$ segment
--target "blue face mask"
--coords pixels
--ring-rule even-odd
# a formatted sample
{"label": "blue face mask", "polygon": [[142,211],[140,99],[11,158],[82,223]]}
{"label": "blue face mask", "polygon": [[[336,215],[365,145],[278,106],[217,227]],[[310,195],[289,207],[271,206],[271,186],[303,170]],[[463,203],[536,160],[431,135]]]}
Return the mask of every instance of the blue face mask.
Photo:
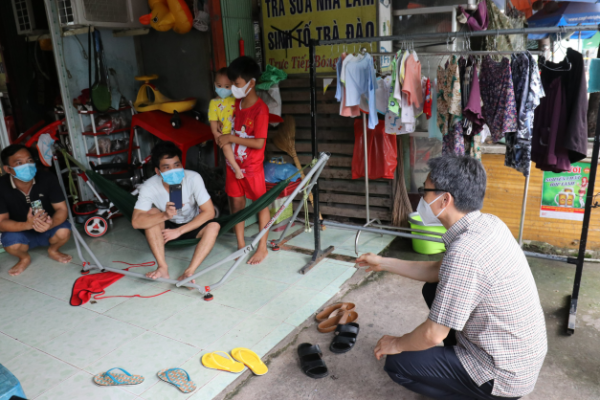
{"label": "blue face mask", "polygon": [[15,177],[21,181],[26,182],[30,182],[35,176],[37,172],[36,165],[32,163],[28,163],[17,167],[12,167],[15,173]]}
{"label": "blue face mask", "polygon": [[231,96],[232,92],[230,89],[223,88],[219,88],[215,86],[215,90],[218,96],[223,99],[227,98],[227,97]]}
{"label": "blue face mask", "polygon": [[185,175],[184,173],[184,169],[183,168],[180,168],[176,169],[172,169],[164,172],[160,172],[163,179],[163,181],[169,185],[176,185],[181,183]]}

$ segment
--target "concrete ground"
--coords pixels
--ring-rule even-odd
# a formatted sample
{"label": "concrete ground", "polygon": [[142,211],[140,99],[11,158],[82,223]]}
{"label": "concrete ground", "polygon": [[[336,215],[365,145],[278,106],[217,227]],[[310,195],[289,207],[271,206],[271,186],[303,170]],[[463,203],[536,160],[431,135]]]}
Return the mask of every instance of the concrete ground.
{"label": "concrete ground", "polygon": [[[421,283],[389,274],[378,273],[366,274],[361,269],[330,302],[347,301],[356,303],[361,329],[356,346],[349,353],[337,355],[330,352],[328,348],[334,334],[322,334],[317,331],[314,319],[310,318],[292,332],[272,350],[265,359],[269,367],[268,375],[256,377],[247,371],[216,398],[242,400],[260,399],[265,400],[300,399],[322,400],[385,399],[420,400],[426,397],[415,394],[394,383],[383,370],[384,360],[376,361],[372,350],[383,334],[401,335],[412,330],[427,318],[428,310],[421,296]],[[564,263],[535,259],[529,259],[539,292],[547,323],[549,350],[534,392],[523,398],[529,400],[600,399],[600,348],[598,340],[600,332],[600,270],[596,264],[585,265],[578,314],[578,323],[574,336],[566,336],[565,331],[567,316],[566,304],[572,288],[575,267]],[[316,381],[304,375],[300,368],[296,350],[298,345],[305,342],[321,345],[330,376]],[[409,242],[397,238],[383,254],[391,257],[427,260],[428,256],[419,256],[410,251]]]}

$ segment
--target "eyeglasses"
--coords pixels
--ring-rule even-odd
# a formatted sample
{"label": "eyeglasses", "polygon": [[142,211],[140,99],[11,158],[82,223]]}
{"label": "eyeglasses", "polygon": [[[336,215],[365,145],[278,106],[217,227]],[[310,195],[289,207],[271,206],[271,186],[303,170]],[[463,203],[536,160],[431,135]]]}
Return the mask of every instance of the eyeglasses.
{"label": "eyeglasses", "polygon": [[449,191],[442,189],[433,188],[435,189],[424,188],[423,186],[417,189],[419,195],[424,196],[425,194],[425,192],[446,192],[450,193]]}

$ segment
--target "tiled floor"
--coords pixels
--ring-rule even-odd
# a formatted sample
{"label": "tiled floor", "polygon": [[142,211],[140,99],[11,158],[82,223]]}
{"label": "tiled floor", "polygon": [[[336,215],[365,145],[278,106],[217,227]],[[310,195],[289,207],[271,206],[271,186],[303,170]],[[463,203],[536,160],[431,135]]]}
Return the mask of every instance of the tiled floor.
{"label": "tiled floor", "polygon": [[[204,302],[200,293],[163,283],[128,277],[124,277],[106,290],[106,295],[154,295],[170,288],[166,294],[152,298],[110,298],[88,303],[82,307],[71,307],[68,303],[74,281],[81,276],[79,260],[67,265],[59,264],[47,258],[43,248],[32,251],[33,263],[21,276],[11,277],[6,273],[15,261],[6,253],[0,255],[0,362],[19,379],[29,399],[190,399],[212,399],[239,375],[203,368],[199,360],[204,353],[217,350],[229,351],[235,347],[248,347],[263,356],[339,291],[340,286],[355,273],[354,264],[326,259],[304,276],[297,272],[311,257],[299,253],[282,251],[270,253],[266,261],[257,266],[241,265],[224,285],[213,291],[215,298],[212,302]],[[124,220],[118,220],[105,237],[86,240],[102,264],[125,267],[112,261],[138,263],[153,260],[143,236],[132,230]],[[120,367],[145,377],[143,384],[121,388],[102,388],[92,384],[92,375],[114,367]],[[193,393],[185,395],[157,378],[156,371],[174,367],[185,368],[199,388]],[[322,234],[323,247],[334,245],[338,254],[354,255],[354,232],[329,229]],[[167,254],[171,275],[174,279],[186,268],[194,247],[168,249]],[[362,234],[360,252],[380,252],[394,237]],[[220,239],[204,265],[209,265],[235,250],[235,239],[225,236]],[[203,276],[198,282],[203,285],[214,284],[232,266],[230,262]],[[302,233],[289,244],[310,249],[313,245],[311,234]],[[75,256],[75,244],[71,241],[64,249]],[[256,233],[256,226],[247,227],[247,236]],[[134,272],[147,272],[152,268],[136,268]],[[278,238],[278,233],[271,233],[270,238]]]}

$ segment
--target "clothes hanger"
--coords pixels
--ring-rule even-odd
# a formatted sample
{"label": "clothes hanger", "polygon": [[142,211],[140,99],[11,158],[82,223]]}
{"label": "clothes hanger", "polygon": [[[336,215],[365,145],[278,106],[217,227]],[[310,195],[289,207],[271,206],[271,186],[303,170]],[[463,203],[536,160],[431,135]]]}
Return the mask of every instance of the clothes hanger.
{"label": "clothes hanger", "polygon": [[[557,72],[567,72],[571,70],[572,69],[572,65],[568,59],[568,58],[565,50],[565,57],[564,62],[565,60],[568,65],[568,69],[560,68],[552,68],[546,65],[546,60],[544,57],[543,60],[538,63],[538,65],[548,70],[554,71]],[[562,47],[562,32],[558,32],[560,33],[557,33],[557,37],[559,45],[559,49],[563,48]]]}
{"label": "clothes hanger", "polygon": [[[450,40],[449,33],[446,42],[446,48],[447,52],[450,52],[449,42]],[[441,68],[441,65],[444,60],[445,56],[441,56],[438,65],[438,69]]]}

